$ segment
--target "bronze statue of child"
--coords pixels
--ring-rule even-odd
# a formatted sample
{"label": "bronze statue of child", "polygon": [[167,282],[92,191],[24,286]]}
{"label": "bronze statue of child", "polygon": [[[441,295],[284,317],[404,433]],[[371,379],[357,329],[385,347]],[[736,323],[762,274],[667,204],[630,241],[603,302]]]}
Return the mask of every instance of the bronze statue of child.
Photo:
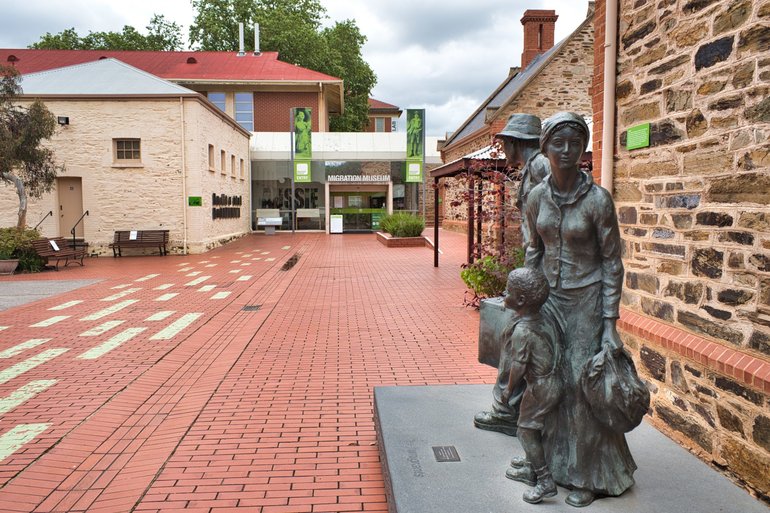
{"label": "bronze statue of child", "polygon": [[512,350],[512,363],[507,392],[509,396],[523,380],[527,383],[521,402],[517,435],[526,455],[526,462],[521,462],[522,468],[508,470],[520,473],[518,478],[511,475],[507,477],[535,485],[523,493],[523,500],[533,505],[557,494],[557,488],[547,464],[542,443],[542,433],[546,416],[555,409],[561,397],[562,387],[557,370],[559,351],[555,328],[541,316],[541,308],[549,295],[549,285],[542,272],[528,268],[519,268],[509,273],[506,291],[505,306],[516,311],[517,316],[505,332],[505,336],[510,337]]}

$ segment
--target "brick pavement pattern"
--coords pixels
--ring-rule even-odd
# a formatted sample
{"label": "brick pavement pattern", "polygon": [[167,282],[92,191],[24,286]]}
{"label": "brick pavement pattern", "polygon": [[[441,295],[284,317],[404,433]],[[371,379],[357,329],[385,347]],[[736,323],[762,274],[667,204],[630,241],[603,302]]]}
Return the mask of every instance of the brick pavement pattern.
{"label": "brick pavement pattern", "polygon": [[[476,362],[477,312],[463,306],[464,289],[458,273],[465,249],[465,236],[442,232],[441,268],[434,269],[432,251],[426,248],[383,248],[373,235],[296,234],[252,235],[203,255],[88,259],[84,268],[69,267],[58,272],[0,278],[0,286],[8,280],[101,279],[99,283],[0,312],[0,512],[207,512],[249,511],[266,513],[388,511],[373,422],[372,393],[373,386],[493,382],[496,373]],[[295,255],[299,258],[293,267],[284,265]]]}

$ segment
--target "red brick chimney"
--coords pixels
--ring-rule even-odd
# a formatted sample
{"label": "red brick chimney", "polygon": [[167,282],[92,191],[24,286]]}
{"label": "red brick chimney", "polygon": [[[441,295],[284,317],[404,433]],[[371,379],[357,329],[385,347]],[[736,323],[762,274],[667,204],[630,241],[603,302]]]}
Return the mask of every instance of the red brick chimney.
{"label": "red brick chimney", "polygon": [[558,19],[555,10],[526,10],[521,20],[524,30],[524,43],[521,64],[523,70],[537,55],[545,52],[552,48],[554,44],[555,23]]}

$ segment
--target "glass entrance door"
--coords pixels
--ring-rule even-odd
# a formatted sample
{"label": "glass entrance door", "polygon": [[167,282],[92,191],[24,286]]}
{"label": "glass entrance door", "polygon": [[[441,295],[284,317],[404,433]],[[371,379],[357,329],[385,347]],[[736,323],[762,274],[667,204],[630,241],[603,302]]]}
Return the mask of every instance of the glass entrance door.
{"label": "glass entrance door", "polygon": [[379,192],[335,192],[330,192],[331,200],[331,214],[341,214],[343,218],[343,232],[369,232],[378,230],[380,217],[387,212],[386,207],[387,194],[385,191]]}

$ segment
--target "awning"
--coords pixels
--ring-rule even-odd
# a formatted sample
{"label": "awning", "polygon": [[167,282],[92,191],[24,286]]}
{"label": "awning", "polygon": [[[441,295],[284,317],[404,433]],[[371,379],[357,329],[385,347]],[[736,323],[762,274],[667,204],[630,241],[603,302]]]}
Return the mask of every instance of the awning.
{"label": "awning", "polygon": [[482,162],[488,164],[488,167],[492,167],[502,170],[505,168],[505,157],[502,151],[497,147],[490,145],[484,148],[468,154],[460,158],[436,168],[430,171],[430,176],[436,178],[453,177],[470,169],[472,163],[478,164]]}

